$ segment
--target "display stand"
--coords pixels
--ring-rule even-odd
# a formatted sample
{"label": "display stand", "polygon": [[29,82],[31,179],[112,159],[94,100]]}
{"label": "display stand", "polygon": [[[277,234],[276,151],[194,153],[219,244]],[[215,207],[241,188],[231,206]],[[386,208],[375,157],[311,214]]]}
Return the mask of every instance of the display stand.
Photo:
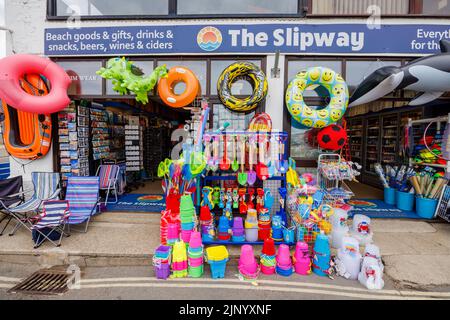
{"label": "display stand", "polygon": [[[253,144],[252,148],[259,156],[260,152],[259,145],[266,144],[264,149],[267,153],[265,157],[264,164],[270,166],[270,161],[274,161],[273,165],[274,167],[276,162],[279,168],[283,166],[283,162],[287,160],[286,148],[287,132],[256,132],[234,131],[220,132],[205,132],[203,142],[204,142],[206,153],[212,152],[206,155],[207,157],[211,155],[210,162],[214,155],[217,157],[217,150],[221,150],[218,160],[219,164],[219,168],[210,175],[204,176],[200,182],[200,188],[197,189],[197,198],[201,198],[201,192],[204,187],[219,186],[225,190],[234,189],[246,189],[251,188],[255,190],[258,188],[264,188],[265,181],[280,181],[280,187],[286,188],[286,167],[280,171],[275,170],[273,175],[264,180],[257,178],[253,185],[243,185],[238,182],[238,174],[244,170],[246,173],[250,168],[249,161],[249,143]],[[241,156],[247,160],[243,166],[239,162],[239,168],[236,172],[230,168],[226,170],[221,170],[220,166],[226,150],[229,157],[232,163],[234,158],[241,159]],[[263,241],[235,241],[215,240],[213,241],[203,241],[205,245],[219,244],[224,245],[241,245],[245,244],[258,245],[263,244]],[[232,136],[235,142],[245,140],[247,145],[244,157],[237,147],[238,151],[232,151],[233,142],[228,141],[228,146],[225,150],[224,140]],[[222,214],[222,208],[215,206],[213,211],[216,221]],[[245,217],[246,214],[241,214],[237,208],[233,208],[232,213],[233,217]],[[280,202],[275,200],[271,211],[271,216],[275,215],[275,204]],[[273,195],[276,199],[281,200],[286,204],[286,196],[280,199],[277,191],[277,195]],[[279,144],[276,148],[271,147],[271,142]],[[287,244],[283,241],[276,241],[275,244]],[[256,158],[261,161],[260,157],[255,155],[254,160],[256,162]],[[253,171],[255,168],[256,163],[253,163]],[[197,205],[197,212],[201,211]],[[217,145],[213,147],[214,140]],[[254,140],[249,140],[252,135]],[[274,154],[273,150],[279,151]],[[263,136],[263,140],[259,139]]]}
{"label": "display stand", "polygon": [[[436,206],[435,216],[439,216],[448,222],[450,222],[450,216],[448,207],[450,203],[450,186],[447,184],[443,189],[438,201],[437,208]],[[437,131],[440,131],[443,123],[449,125],[450,125],[450,113],[446,116],[432,118],[416,120],[408,119],[408,128],[411,129],[414,125],[429,124],[436,123]],[[449,159],[445,159],[447,164],[442,164],[428,163],[424,162],[420,163],[414,161],[410,156],[409,161],[410,166],[416,165],[434,167],[443,169],[447,175],[450,171],[450,163]],[[424,137],[426,135],[426,131],[423,134]]]}

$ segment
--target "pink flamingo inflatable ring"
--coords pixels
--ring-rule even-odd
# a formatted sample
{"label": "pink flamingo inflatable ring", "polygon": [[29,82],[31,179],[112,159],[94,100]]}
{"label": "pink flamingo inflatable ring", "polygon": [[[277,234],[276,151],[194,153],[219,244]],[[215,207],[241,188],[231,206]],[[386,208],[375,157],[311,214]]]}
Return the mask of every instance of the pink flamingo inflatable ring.
{"label": "pink flamingo inflatable ring", "polygon": [[[10,105],[19,110],[32,113],[48,114],[60,111],[70,104],[70,100],[67,94],[67,90],[72,80],[63,69],[51,60],[33,55],[17,54],[0,59],[0,98]],[[27,93],[20,87],[19,78],[26,74],[41,74],[50,81],[51,89],[48,95],[36,96]]]}

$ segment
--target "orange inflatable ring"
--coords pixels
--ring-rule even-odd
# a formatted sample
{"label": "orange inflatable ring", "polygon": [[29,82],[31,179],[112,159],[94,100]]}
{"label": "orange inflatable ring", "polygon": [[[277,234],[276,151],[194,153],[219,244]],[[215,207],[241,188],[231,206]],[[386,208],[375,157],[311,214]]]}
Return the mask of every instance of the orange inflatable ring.
{"label": "orange inflatable ring", "polygon": [[[44,114],[57,112],[65,108],[71,102],[67,94],[67,90],[71,82],[70,78],[62,68],[50,60],[33,55],[18,54],[4,58],[0,60],[0,97],[8,104],[21,111]],[[37,96],[31,95],[22,89],[19,80],[26,74],[40,74],[50,81],[51,90],[48,95],[42,96]]]}
{"label": "orange inflatable ring", "polygon": [[[190,70],[184,67],[179,66],[175,66],[169,70],[167,76],[160,79],[158,86],[158,93],[163,102],[168,105],[175,108],[179,108],[184,107],[192,103],[198,95],[200,91],[200,85],[198,80],[194,73]],[[180,82],[184,82],[186,85],[186,89],[182,94],[178,95],[174,93],[174,89],[175,85]]]}

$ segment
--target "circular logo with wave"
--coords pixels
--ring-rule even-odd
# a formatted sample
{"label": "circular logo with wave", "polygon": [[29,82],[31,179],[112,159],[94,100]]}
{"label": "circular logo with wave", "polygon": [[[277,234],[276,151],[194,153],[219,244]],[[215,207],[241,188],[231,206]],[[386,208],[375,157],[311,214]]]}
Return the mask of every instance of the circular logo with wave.
{"label": "circular logo with wave", "polygon": [[197,36],[197,42],[200,48],[205,51],[214,51],[219,48],[222,42],[222,36],[221,32],[217,28],[209,26],[210,27],[205,27],[200,30]]}
{"label": "circular logo with wave", "polygon": [[163,196],[157,195],[144,195],[146,196],[141,196],[136,199],[140,202],[155,202],[163,200]]}

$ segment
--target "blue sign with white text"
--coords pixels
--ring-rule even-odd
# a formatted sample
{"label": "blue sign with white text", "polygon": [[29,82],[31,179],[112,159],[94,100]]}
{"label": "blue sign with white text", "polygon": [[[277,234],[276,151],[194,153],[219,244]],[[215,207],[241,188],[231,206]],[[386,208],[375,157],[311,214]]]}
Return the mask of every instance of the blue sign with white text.
{"label": "blue sign with white text", "polygon": [[408,54],[417,55],[434,53],[439,50],[439,40],[444,39],[450,40],[450,25],[414,24],[399,24],[381,25],[379,29],[371,29],[365,24],[305,24],[292,23],[288,24],[212,25],[138,26],[69,28],[49,28],[45,30],[45,54],[49,56],[80,55],[131,55],[184,53],[188,54],[223,53],[273,53],[279,50],[281,53],[302,54]]}

